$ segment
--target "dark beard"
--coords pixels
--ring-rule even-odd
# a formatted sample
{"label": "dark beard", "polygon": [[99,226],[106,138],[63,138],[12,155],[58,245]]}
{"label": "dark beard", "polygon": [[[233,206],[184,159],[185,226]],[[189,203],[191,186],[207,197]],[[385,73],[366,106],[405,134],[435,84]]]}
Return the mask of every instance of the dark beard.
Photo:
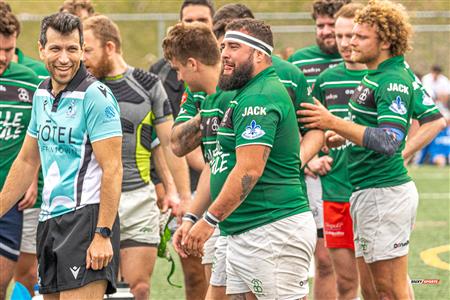
{"label": "dark beard", "polygon": [[323,41],[318,38],[316,38],[316,42],[318,46],[323,53],[330,54],[334,54],[338,53],[338,49],[336,44],[335,42],[334,46],[326,46],[323,42]]}
{"label": "dark beard", "polygon": [[253,62],[253,55],[251,55],[248,61],[240,66],[241,67],[235,69],[232,75],[223,75],[223,69],[220,76],[218,85],[220,89],[225,91],[232,90],[236,90],[241,88],[248,82],[252,79],[252,74],[254,69]]}
{"label": "dark beard", "polygon": [[95,67],[96,68],[90,68],[90,70],[91,74],[98,79],[101,79],[107,76],[112,70],[113,69],[112,62],[108,60],[107,56],[105,51],[103,51],[102,55],[98,63]]}

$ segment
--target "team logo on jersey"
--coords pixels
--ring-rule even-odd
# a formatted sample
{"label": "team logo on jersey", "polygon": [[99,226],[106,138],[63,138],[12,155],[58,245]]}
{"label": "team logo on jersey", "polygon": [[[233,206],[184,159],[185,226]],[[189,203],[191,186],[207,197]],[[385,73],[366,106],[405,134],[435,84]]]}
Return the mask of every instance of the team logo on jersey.
{"label": "team logo on jersey", "polygon": [[78,274],[80,270],[80,267],[74,266],[68,268],[70,269],[70,270],[75,279],[77,279]]}
{"label": "team logo on jersey", "polygon": [[116,115],[116,114],[112,106],[107,106],[104,111],[105,117],[108,119],[113,119]]}
{"label": "team logo on jersey", "polygon": [[262,129],[260,125],[257,125],[255,120],[252,120],[249,126],[246,126],[246,128],[244,132],[243,132],[241,136],[245,139],[250,140],[256,139],[265,135],[265,131]]}
{"label": "team logo on jersey", "polygon": [[403,115],[407,113],[407,109],[405,106],[404,102],[402,101],[400,96],[397,96],[396,98],[389,107],[390,110],[398,114],[399,114]]}
{"label": "team logo on jersey", "polygon": [[365,103],[370,92],[370,89],[368,88],[360,89],[360,87],[358,87],[358,91],[362,90],[361,94],[359,95],[356,101],[359,104],[363,104]]}
{"label": "team logo on jersey", "polygon": [[31,102],[30,100],[30,96],[28,91],[26,89],[22,88],[18,88],[18,97],[20,101],[27,102]]}
{"label": "team logo on jersey", "polygon": [[369,241],[368,240],[363,238],[359,238],[358,241],[360,249],[364,252],[367,252],[368,248]]}
{"label": "team logo on jersey", "polygon": [[424,93],[423,92],[422,103],[423,105],[430,106],[434,105],[434,101],[433,100],[428,94]]}
{"label": "team logo on jersey", "polygon": [[76,111],[75,102],[76,101],[72,100],[67,110],[66,115],[67,117],[72,118],[76,115]]}
{"label": "team logo on jersey", "polygon": [[104,96],[106,98],[107,91],[105,86],[101,85],[99,85],[98,88],[100,91]]}

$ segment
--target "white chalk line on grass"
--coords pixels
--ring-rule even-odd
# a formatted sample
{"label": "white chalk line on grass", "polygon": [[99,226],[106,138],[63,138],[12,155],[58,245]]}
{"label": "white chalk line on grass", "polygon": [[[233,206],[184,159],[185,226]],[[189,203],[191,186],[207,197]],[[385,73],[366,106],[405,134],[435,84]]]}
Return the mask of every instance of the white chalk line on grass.
{"label": "white chalk line on grass", "polygon": [[450,199],[450,193],[448,192],[444,192],[442,193],[419,193],[419,197],[423,199],[423,198],[432,199]]}

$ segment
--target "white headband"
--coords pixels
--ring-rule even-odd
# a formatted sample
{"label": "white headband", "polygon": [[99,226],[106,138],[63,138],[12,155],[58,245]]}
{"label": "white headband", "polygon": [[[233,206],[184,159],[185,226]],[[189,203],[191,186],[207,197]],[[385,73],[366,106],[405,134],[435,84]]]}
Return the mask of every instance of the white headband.
{"label": "white headband", "polygon": [[273,50],[273,47],[262,41],[254,37],[239,31],[227,31],[226,33],[223,41],[232,41],[245,44],[246,45],[264,53],[265,54],[270,57]]}

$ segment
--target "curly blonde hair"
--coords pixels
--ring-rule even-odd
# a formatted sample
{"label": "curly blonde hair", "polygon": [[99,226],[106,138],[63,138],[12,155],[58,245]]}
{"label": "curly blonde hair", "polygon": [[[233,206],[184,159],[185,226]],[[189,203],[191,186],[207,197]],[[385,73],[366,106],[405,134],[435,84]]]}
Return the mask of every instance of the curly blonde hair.
{"label": "curly blonde hair", "polygon": [[392,56],[402,55],[413,48],[411,46],[412,27],[409,21],[409,17],[403,5],[384,0],[384,1],[370,0],[367,6],[357,12],[355,18],[355,23],[360,24],[367,24],[371,26],[375,26],[378,34],[378,36],[381,41],[390,43],[390,52]]}

